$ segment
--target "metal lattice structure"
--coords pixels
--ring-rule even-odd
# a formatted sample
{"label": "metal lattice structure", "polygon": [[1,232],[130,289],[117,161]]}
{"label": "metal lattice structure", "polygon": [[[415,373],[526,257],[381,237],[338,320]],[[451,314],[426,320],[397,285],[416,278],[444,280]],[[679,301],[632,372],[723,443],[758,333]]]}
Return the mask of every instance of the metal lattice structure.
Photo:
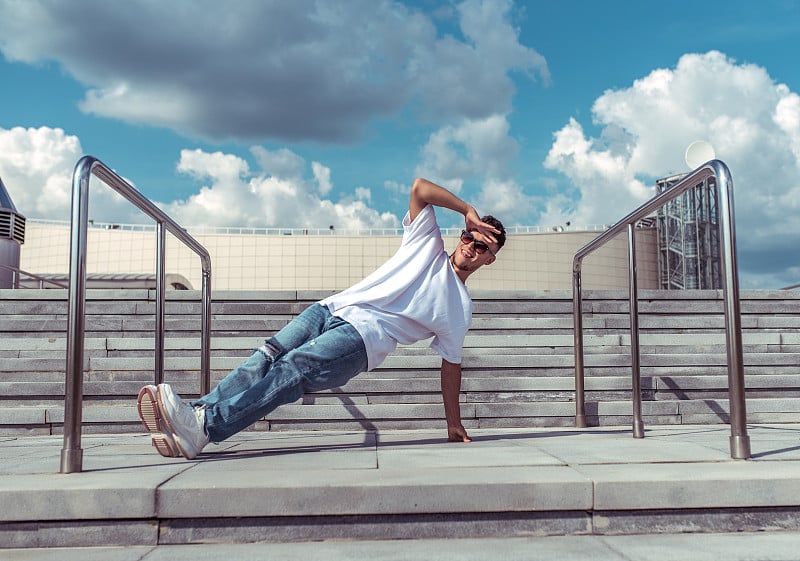
{"label": "metal lattice structure", "polygon": [[[659,261],[659,284],[662,289],[722,289],[718,209],[715,179],[712,175],[696,185],[658,210],[657,219]],[[680,181],[686,175],[678,175],[657,180],[656,185],[657,193],[662,193]]]}

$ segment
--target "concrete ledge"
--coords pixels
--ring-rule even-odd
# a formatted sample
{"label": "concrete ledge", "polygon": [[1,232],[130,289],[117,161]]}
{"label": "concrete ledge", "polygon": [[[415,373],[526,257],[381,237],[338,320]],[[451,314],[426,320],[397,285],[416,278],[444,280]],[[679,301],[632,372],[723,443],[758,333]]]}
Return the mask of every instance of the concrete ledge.
{"label": "concrete ledge", "polygon": [[[624,535],[682,533],[705,533],[704,541],[714,537],[710,534],[716,532],[744,532],[789,531],[800,528],[800,510],[795,507],[757,508],[713,508],[658,510],[639,510],[595,511],[592,517],[592,533],[598,535]],[[762,550],[753,560],[762,555],[773,558],[773,550]],[[689,558],[684,556],[679,558],[683,560]]]}
{"label": "concrete ledge", "polygon": [[797,466],[793,464],[775,463],[767,474],[759,464],[751,462],[725,462],[721,463],[698,465],[691,479],[686,478],[686,464],[652,464],[645,470],[635,465],[610,465],[582,466],[576,470],[594,482],[594,509],[599,510],[631,510],[652,508],[656,504],[663,509],[734,508],[751,507],[783,507],[800,505],[800,489]]}
{"label": "concrete ledge", "polygon": [[609,534],[669,531],[725,531],[763,527],[800,530],[800,425],[751,426],[753,460],[731,461],[727,448],[729,427],[648,427],[646,439],[631,439],[629,428],[557,429],[475,429],[473,444],[446,443],[443,431],[243,433],[218,446],[212,446],[195,461],[162,458],[150,446],[147,435],[84,437],[84,473],[57,474],[60,438],[0,438],[0,547],[71,545],[137,545],[198,543],[222,540],[238,542],[298,539],[384,539],[452,536],[455,530],[478,536]]}
{"label": "concrete ledge", "polygon": [[0,478],[0,495],[4,507],[0,512],[0,521],[18,521],[128,519],[153,518],[155,514],[156,486],[164,480],[164,475],[158,475],[128,471],[127,473],[105,474],[96,473],[90,474],[66,475],[59,477],[47,477],[40,475],[7,475]]}
{"label": "concrete ledge", "polygon": [[[454,543],[453,536],[527,536],[586,535],[592,532],[592,516],[584,511],[557,511],[553,512],[485,512],[402,515],[308,516],[235,518],[199,519],[170,519],[163,522],[160,529],[159,544],[166,545],[225,543],[288,542],[306,541],[312,536],[314,540],[407,540],[401,544],[404,551],[411,540],[442,538]],[[421,552],[418,557],[402,557],[406,559],[430,559],[431,551]],[[485,560],[496,559],[494,551],[481,558]],[[327,542],[324,548],[327,552],[334,542]],[[371,559],[371,555],[348,558]]]}
{"label": "concrete ledge", "polygon": [[198,493],[203,495],[205,501],[215,504],[214,515],[219,517],[282,516],[362,514],[456,513],[473,512],[479,503],[481,511],[495,512],[504,511],[590,510],[592,506],[592,484],[569,468],[560,466],[531,469],[508,467],[499,467],[491,470],[468,468],[456,470],[434,470],[416,471],[374,470],[354,472],[328,471],[324,473],[285,473],[279,478],[265,478],[259,473],[239,473],[236,478],[224,478],[209,489],[207,475],[202,470],[175,478],[160,488],[158,516],[166,518],[185,518],[196,514]]}
{"label": "concrete ledge", "polygon": [[30,552],[30,548],[59,548],[50,550],[54,560],[70,559],[69,552],[61,548],[97,548],[114,547],[118,550],[94,550],[83,552],[80,557],[81,561],[139,561],[141,557],[119,557],[120,548],[124,547],[126,552],[130,546],[148,545],[153,546],[158,545],[159,533],[159,522],[154,519],[148,520],[93,520],[45,521],[14,523],[0,523],[0,548],[23,548],[27,550],[21,559],[40,559],[42,554]]}

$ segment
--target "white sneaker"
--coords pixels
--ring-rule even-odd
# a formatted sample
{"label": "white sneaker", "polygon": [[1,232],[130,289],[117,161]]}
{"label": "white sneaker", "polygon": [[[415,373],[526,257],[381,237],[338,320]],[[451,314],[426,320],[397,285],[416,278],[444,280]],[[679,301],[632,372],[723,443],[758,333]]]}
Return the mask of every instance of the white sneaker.
{"label": "white sneaker", "polygon": [[186,459],[194,459],[210,441],[205,429],[205,407],[193,407],[181,400],[168,384],[160,384],[157,389],[158,407],[167,429],[171,432],[178,449]]}
{"label": "white sneaker", "polygon": [[164,425],[157,404],[157,387],[154,385],[147,385],[140,390],[137,401],[137,406],[139,415],[145,427],[150,434],[152,444],[161,455],[165,457],[177,457],[180,453],[172,435]]}

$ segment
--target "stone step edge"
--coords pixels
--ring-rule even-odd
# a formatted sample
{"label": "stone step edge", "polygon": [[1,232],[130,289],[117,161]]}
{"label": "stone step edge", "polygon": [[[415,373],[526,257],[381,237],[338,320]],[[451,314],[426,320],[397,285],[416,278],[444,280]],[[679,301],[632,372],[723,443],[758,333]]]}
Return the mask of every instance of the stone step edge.
{"label": "stone step edge", "polygon": [[140,547],[222,544],[228,547],[240,544],[306,542],[313,536],[316,548],[323,539],[356,542],[403,540],[406,545],[412,540],[451,539],[455,536],[466,536],[473,539],[504,539],[557,536],[611,536],[697,533],[712,534],[748,532],[761,537],[766,527],[771,532],[800,531],[800,517],[794,507],[784,508],[754,508],[618,511],[574,511],[414,514],[269,517],[201,518],[138,520],[75,520],[48,522],[0,524],[0,547],[25,548],[65,548]]}
{"label": "stone step edge", "polygon": [[83,520],[223,518],[415,514],[437,514],[483,512],[613,511],[790,508],[800,507],[800,475],[795,462],[773,462],[768,473],[754,461],[698,462],[690,478],[676,478],[674,464],[648,464],[645,470],[636,464],[603,464],[595,466],[531,465],[488,467],[432,468],[422,470],[348,469],[325,471],[325,481],[310,484],[307,472],[280,471],[265,479],[261,473],[241,472],[240,477],[230,478],[201,476],[176,476],[190,466],[188,462],[175,460],[158,472],[137,469],[135,478],[100,471],[71,474],[41,474],[7,475],[0,479],[0,501],[6,507],[0,514],[0,523],[17,522]]}
{"label": "stone step edge", "polygon": [[[441,403],[431,403],[323,404],[304,404],[296,403],[284,405],[267,416],[265,420],[278,422],[299,421],[340,422],[372,420],[444,419]],[[489,403],[461,402],[462,421],[499,418],[571,417],[575,412],[575,403],[570,401],[537,401],[533,402],[503,402]],[[694,415],[729,415],[729,404],[727,399],[698,399],[690,400],[642,401],[643,415],[651,417]],[[55,406],[0,407],[0,425],[25,425],[62,424],[64,420],[64,409],[62,405]],[[97,423],[139,423],[135,402],[128,406],[86,405],[82,415],[84,424]],[[794,398],[756,398],[747,401],[747,410],[750,415],[769,413],[800,415],[800,397]],[[631,401],[617,401],[587,402],[586,413],[592,416],[631,416]]]}

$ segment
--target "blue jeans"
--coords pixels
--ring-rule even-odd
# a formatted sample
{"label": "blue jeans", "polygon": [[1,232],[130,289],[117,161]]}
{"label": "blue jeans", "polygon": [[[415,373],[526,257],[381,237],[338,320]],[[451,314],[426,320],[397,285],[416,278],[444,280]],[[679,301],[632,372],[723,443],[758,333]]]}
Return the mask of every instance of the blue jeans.
{"label": "blue jeans", "polygon": [[206,429],[212,442],[219,442],[243,430],[281,405],[295,401],[307,391],[316,391],[343,386],[350,378],[367,369],[367,353],[361,336],[352,325],[330,313],[327,307],[315,303],[266,342],[278,350],[275,359],[258,350],[222,380],[213,391],[191,405],[206,405]]}

